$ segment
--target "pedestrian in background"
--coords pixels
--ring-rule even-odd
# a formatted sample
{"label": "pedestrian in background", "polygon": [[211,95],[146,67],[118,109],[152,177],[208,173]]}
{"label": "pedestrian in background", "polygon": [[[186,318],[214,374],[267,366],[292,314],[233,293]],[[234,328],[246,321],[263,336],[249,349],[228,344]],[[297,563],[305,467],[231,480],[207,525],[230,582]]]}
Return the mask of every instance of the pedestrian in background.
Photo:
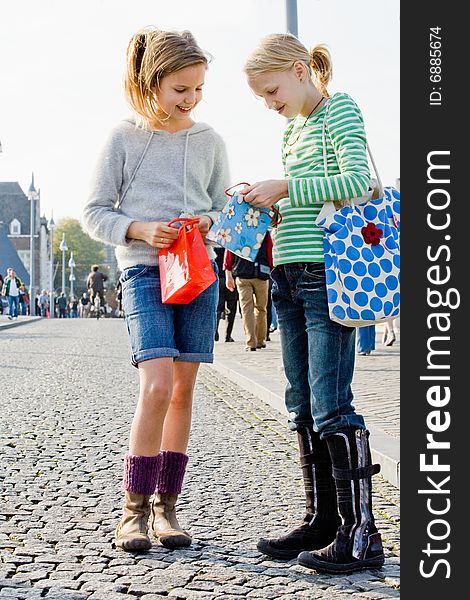
{"label": "pedestrian in background", "polygon": [[86,284],[87,286],[87,290],[90,295],[90,301],[93,306],[95,295],[99,295],[101,302],[101,306],[105,308],[104,283],[108,280],[108,276],[99,270],[99,265],[91,265],[91,270],[88,275]]}
{"label": "pedestrian in background", "polygon": [[84,318],[88,317],[88,315],[90,308],[90,300],[87,293],[83,291],[79,304],[79,316],[80,318]]}
{"label": "pedestrian in background", "polygon": [[394,319],[389,319],[384,322],[384,330],[382,340],[382,344],[386,346],[392,346],[396,340],[396,336],[394,328]]}
{"label": "pedestrian in background", "polygon": [[[132,364],[139,368],[140,394],[130,433],[129,450],[124,459],[124,514],[115,531],[115,545],[128,551],[147,550],[151,547],[147,524],[149,513],[151,531],[165,547],[172,549],[191,545],[191,536],[178,523],[174,506],[181,491],[188,460],[187,451],[191,422],[193,392],[200,362],[213,362],[218,286],[216,281],[188,304],[163,304],[161,300],[157,251],[169,248],[177,237],[177,229],[166,224],[177,217],[196,215],[200,232],[204,238],[225,203],[224,191],[230,185],[224,141],[209,125],[192,121],[191,114],[201,99],[208,59],[190,32],[168,32],[146,27],[130,39],[127,51],[126,96],[137,118],[123,121],[113,131],[98,162],[90,196],[84,210],[84,227],[92,237],[117,246],[116,254],[121,275],[123,306],[132,348]],[[115,210],[116,197],[122,198],[119,211]],[[216,257],[208,244],[207,251],[212,260]]]}
{"label": "pedestrian in background", "polygon": [[46,290],[42,290],[40,295],[39,296],[39,302],[40,314],[42,317],[46,317],[49,303],[49,298]]}
{"label": "pedestrian in background", "polygon": [[375,344],[376,330],[375,325],[371,325],[367,326],[357,327],[356,340],[356,348],[359,355],[368,356],[375,348]]}
{"label": "pedestrian in background", "polygon": [[269,282],[268,300],[267,309],[267,332],[266,341],[271,341],[270,334],[277,330],[277,316],[276,312],[275,307],[272,301],[272,280],[270,277]]}
{"label": "pedestrian in background", "polygon": [[218,331],[220,320],[225,318],[226,324],[224,338],[226,342],[233,342],[232,333],[237,309],[238,299],[238,293],[236,289],[230,291],[226,284],[224,268],[224,249],[220,247],[215,247],[214,250],[216,254],[216,261],[218,269],[219,285],[219,296],[217,310],[217,322],[215,336],[215,341],[219,341],[219,333]]}
{"label": "pedestrian in background", "polygon": [[[271,208],[275,203],[283,218],[275,229],[274,239],[273,300],[277,311],[284,367],[287,380],[286,401],[291,427],[297,431],[308,511],[302,524],[289,533],[278,538],[260,540],[258,550],[271,556],[288,559],[298,556],[299,564],[320,572],[342,573],[381,566],[384,561],[381,539],[376,527],[372,511],[371,477],[380,467],[372,464],[368,436],[363,417],[355,412],[351,386],[355,357],[355,329],[342,326],[329,318],[323,246],[323,231],[314,223],[324,202],[339,201],[366,194],[371,184],[366,149],[366,139],[361,111],[349,94],[339,92],[330,97],[326,88],[332,72],[331,56],[325,46],[317,46],[309,52],[295,36],[288,34],[275,34],[265,37],[244,64],[249,85],[255,94],[264,99],[266,107],[289,119],[281,147],[285,179],[258,182],[241,190],[245,200],[257,208]],[[325,176],[325,159],[329,175]]]}
{"label": "pedestrian in background", "polygon": [[19,289],[19,299],[20,311],[21,315],[26,316],[29,312],[29,296],[25,286],[22,282]]}
{"label": "pedestrian in background", "polygon": [[2,274],[0,272],[0,315],[3,314],[3,291],[4,279]]}
{"label": "pedestrian in background", "polygon": [[78,318],[78,301],[75,297],[71,297],[69,303],[70,318]]}
{"label": "pedestrian in background", "polygon": [[35,294],[34,303],[34,315],[37,316],[41,316],[40,298],[40,294]]}
{"label": "pedestrian in background", "polygon": [[67,306],[67,300],[64,292],[61,292],[60,296],[58,297],[57,302],[59,314],[59,318],[66,318],[67,316],[66,312]]}
{"label": "pedestrian in background", "polygon": [[3,286],[3,295],[7,297],[9,308],[9,313],[8,318],[11,320],[18,319],[19,305],[19,291],[21,284],[21,280],[17,277],[13,268],[7,268],[7,276],[4,281]]}
{"label": "pedestrian in background", "polygon": [[122,283],[120,277],[119,277],[115,287],[116,293],[117,307],[116,311],[115,316],[119,317],[123,317],[124,316],[123,312],[122,303]]}
{"label": "pedestrian in background", "polygon": [[224,266],[227,288],[231,291],[237,289],[240,302],[243,324],[245,332],[246,351],[255,351],[266,347],[267,325],[267,309],[269,289],[269,274],[272,268],[272,239],[267,231],[254,262],[242,258],[226,250],[224,257]]}

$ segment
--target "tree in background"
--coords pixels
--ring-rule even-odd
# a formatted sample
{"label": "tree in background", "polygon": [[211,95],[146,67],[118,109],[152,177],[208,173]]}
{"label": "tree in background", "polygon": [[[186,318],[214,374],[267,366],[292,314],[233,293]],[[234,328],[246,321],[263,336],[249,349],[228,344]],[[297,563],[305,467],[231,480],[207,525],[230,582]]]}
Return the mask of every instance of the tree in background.
{"label": "tree in background", "polygon": [[66,256],[66,279],[67,295],[70,288],[70,269],[68,265],[70,254],[73,250],[75,264],[74,273],[75,277],[74,288],[74,295],[78,297],[86,290],[86,279],[92,264],[102,265],[105,258],[103,244],[90,238],[83,230],[78,220],[71,218],[64,218],[59,221],[54,231],[54,262],[56,266],[55,289],[59,289],[62,275],[62,252],[58,249],[64,233],[68,249]]}

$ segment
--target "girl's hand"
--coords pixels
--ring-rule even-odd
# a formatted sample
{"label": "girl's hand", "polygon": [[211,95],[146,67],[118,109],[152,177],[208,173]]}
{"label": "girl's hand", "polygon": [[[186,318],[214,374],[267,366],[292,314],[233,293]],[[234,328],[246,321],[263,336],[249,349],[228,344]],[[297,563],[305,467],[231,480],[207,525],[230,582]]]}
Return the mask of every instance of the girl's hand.
{"label": "girl's hand", "polygon": [[190,218],[198,219],[199,221],[197,225],[198,228],[203,238],[205,238],[211,227],[213,223],[211,218],[210,217],[206,215],[201,215],[203,216],[195,216]]}
{"label": "girl's hand", "polygon": [[178,230],[173,227],[169,227],[166,223],[160,222],[136,222],[131,223],[128,229],[126,235],[127,238],[141,240],[153,247],[162,249],[163,248],[167,248],[178,238]]}
{"label": "girl's hand", "polygon": [[226,286],[231,292],[235,291],[236,287],[235,281],[234,279],[231,271],[226,270],[225,272]]}
{"label": "girl's hand", "polygon": [[288,197],[288,188],[287,181],[283,180],[265,180],[267,181],[257,182],[251,186],[247,186],[239,191],[244,196],[244,200],[253,206],[261,208],[270,208],[280,200],[284,198]]}

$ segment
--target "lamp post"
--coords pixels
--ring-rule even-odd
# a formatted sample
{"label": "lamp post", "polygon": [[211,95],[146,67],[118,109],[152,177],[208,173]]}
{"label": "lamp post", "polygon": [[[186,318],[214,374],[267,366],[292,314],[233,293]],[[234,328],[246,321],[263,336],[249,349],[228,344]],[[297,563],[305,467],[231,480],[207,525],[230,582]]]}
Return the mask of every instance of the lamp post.
{"label": "lamp post", "polygon": [[71,300],[74,296],[74,282],[76,278],[75,279],[74,270],[76,264],[73,257],[73,252],[72,250],[71,255],[71,256],[69,260],[68,265],[70,268],[71,272],[69,277],[70,285],[70,294]]}
{"label": "lamp post", "polygon": [[48,227],[50,236],[50,318],[54,318],[55,314],[54,293],[54,260],[53,237],[53,232],[55,227],[55,223],[53,219],[53,215],[51,213],[51,218],[48,223]]}
{"label": "lamp post", "polygon": [[[297,4],[297,0],[285,0],[286,24],[286,28],[287,32],[298,38],[298,25]],[[289,123],[292,119],[286,118],[286,122]]]}
{"label": "lamp post", "polygon": [[298,37],[298,28],[297,5],[297,0],[286,0],[286,18],[287,32],[290,33],[296,37]]}
{"label": "lamp post", "polygon": [[36,201],[39,197],[34,185],[34,174],[32,174],[32,179],[27,196],[30,202],[30,280],[30,286],[29,290],[30,302],[30,314],[33,314],[32,310],[35,306],[35,247],[36,219]]}
{"label": "lamp post", "polygon": [[62,253],[62,287],[61,291],[65,294],[65,254],[68,250],[67,244],[65,238],[65,233],[63,233],[63,237],[59,247]]}

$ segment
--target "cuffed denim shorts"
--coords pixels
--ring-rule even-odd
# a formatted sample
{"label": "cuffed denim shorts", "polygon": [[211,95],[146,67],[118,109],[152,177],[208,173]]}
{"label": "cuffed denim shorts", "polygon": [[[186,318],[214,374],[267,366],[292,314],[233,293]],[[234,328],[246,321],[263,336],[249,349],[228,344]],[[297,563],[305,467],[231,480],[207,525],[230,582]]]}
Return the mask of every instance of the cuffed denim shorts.
{"label": "cuffed denim shorts", "polygon": [[[216,310],[218,302],[218,279],[189,304],[163,304],[161,298],[159,266],[137,265],[123,270],[120,279],[122,286],[122,303],[130,339],[132,356],[131,361],[136,368],[140,362],[156,358],[171,357],[176,361],[212,363],[215,332],[216,328]],[[211,263],[217,275],[217,266],[214,260]]]}

